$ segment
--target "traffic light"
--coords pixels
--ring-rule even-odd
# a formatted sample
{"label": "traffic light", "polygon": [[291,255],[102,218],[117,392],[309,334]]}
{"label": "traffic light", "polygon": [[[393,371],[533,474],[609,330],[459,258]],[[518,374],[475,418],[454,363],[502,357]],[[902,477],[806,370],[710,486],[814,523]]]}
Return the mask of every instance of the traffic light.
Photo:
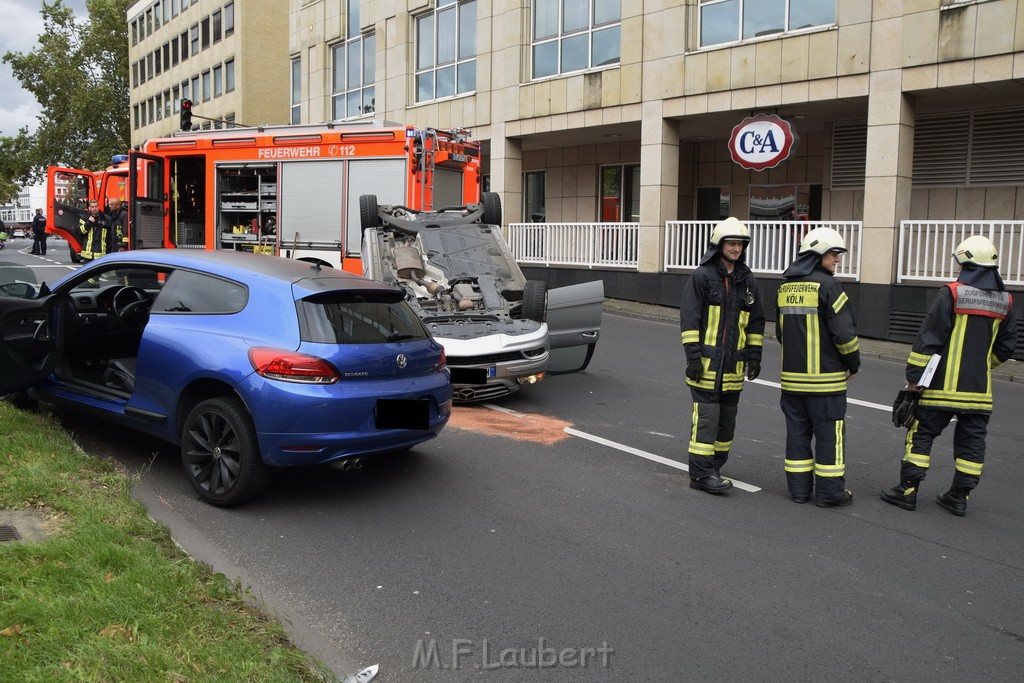
{"label": "traffic light", "polygon": [[189,99],[182,99],[180,105],[180,131],[189,131],[192,127],[192,108],[193,102]]}

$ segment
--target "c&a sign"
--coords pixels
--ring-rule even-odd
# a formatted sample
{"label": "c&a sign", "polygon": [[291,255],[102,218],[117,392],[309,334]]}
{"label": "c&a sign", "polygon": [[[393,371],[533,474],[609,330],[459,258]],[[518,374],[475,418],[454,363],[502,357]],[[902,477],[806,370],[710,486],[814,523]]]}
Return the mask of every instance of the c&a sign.
{"label": "c&a sign", "polygon": [[775,167],[788,158],[794,147],[796,139],[790,123],[776,115],[757,115],[745,119],[738,125],[733,128],[729,141],[730,154],[734,162],[744,168],[759,171]]}

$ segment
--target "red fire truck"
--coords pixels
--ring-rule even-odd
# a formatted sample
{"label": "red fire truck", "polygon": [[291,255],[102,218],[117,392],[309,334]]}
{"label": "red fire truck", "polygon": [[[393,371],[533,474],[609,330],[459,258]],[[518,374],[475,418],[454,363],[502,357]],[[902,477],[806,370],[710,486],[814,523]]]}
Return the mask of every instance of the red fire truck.
{"label": "red fire truck", "polygon": [[182,132],[151,140],[101,173],[52,166],[48,171],[48,231],[68,238],[74,257],[80,249],[79,222],[90,198],[124,198],[129,204],[129,246],[134,249],[166,247],[245,250],[294,258],[316,259],[361,274],[360,195],[374,194],[380,203],[425,210],[480,202],[480,146],[468,140],[468,131],[412,127],[380,120],[355,123],[275,126]]}

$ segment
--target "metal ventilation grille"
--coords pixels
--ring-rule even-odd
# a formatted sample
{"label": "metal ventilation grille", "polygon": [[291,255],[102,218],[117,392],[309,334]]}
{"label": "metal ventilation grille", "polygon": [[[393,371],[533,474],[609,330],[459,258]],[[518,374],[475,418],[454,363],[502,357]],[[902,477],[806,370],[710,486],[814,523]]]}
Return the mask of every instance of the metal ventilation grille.
{"label": "metal ventilation grille", "polygon": [[915,123],[913,172],[913,186],[965,186],[967,181],[967,165],[971,124],[970,113],[946,114],[939,116],[921,116]]}
{"label": "metal ventilation grille", "polygon": [[973,120],[969,177],[969,185],[994,185],[1019,184],[1024,182],[1024,109],[1007,111],[975,112]]}
{"label": "metal ventilation grille", "polygon": [[867,121],[836,122],[833,128],[832,161],[831,188],[835,189],[852,188],[863,188],[865,183],[867,136]]}
{"label": "metal ventilation grille", "polygon": [[919,117],[915,126],[913,185],[917,187],[1015,185],[1024,184],[1024,109],[956,113]]}

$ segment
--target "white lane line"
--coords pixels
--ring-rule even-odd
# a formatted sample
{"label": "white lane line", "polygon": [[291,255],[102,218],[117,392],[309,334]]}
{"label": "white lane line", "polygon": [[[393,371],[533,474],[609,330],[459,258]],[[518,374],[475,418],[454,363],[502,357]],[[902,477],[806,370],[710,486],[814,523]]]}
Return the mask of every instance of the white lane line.
{"label": "white lane line", "polygon": [[[638,449],[577,430],[567,427],[563,431],[570,435],[587,440],[665,465],[685,472],[689,471],[688,465]],[[732,479],[734,487],[750,492],[759,492],[761,488]]]}
{"label": "white lane line", "polygon": [[[890,405],[884,405],[857,399],[847,398],[847,403],[880,410],[891,413],[894,408]],[[781,384],[760,379],[756,379],[747,381],[754,383],[781,389]]]}

